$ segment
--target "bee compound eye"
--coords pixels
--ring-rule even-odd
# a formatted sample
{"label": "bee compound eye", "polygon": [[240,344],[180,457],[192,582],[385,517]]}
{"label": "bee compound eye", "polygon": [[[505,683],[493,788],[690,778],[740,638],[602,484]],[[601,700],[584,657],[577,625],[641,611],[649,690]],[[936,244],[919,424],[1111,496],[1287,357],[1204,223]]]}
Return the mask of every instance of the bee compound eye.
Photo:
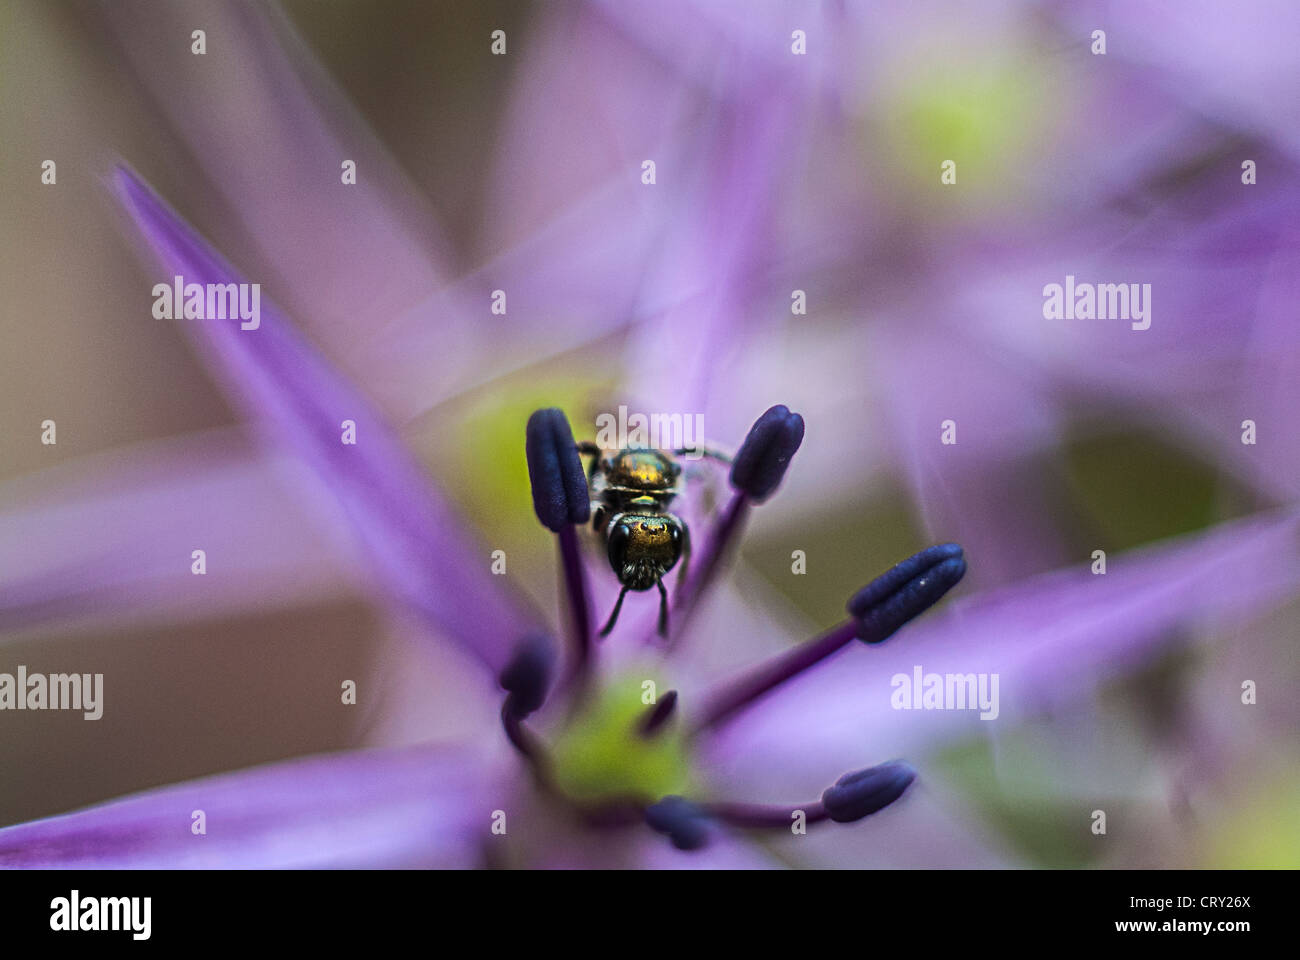
{"label": "bee compound eye", "polygon": [[685,537],[685,532],[684,525],[680,523],[670,523],[669,527],[673,561],[674,565],[679,560],[682,554]]}
{"label": "bee compound eye", "polygon": [[623,521],[614,526],[609,535],[607,544],[609,561],[612,567],[616,572],[621,570],[625,562],[627,548],[631,534],[629,526]]}

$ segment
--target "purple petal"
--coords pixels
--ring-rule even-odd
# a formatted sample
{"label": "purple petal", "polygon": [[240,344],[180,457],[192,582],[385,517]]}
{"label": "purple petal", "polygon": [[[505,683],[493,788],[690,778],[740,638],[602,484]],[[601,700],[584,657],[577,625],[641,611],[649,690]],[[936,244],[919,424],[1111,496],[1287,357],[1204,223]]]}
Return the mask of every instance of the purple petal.
{"label": "purple petal", "polygon": [[[602,14],[652,57],[671,63],[679,73],[697,85],[715,88],[718,93],[742,96],[753,95],[749,83],[755,70],[779,76],[783,86],[833,82],[840,67],[841,36],[850,26],[841,4],[792,4],[779,0],[748,0],[742,3],[722,4],[697,0],[667,0],[638,8],[613,0],[602,0],[597,4]],[[791,55],[792,30],[801,29],[807,34],[810,53],[804,58]],[[749,69],[735,69],[734,60],[742,60]],[[691,23],[690,31],[680,29],[683,23]],[[719,69],[719,64],[727,64],[731,69]]]}
{"label": "purple petal", "polygon": [[[335,593],[357,572],[339,544],[333,544],[299,497],[290,495],[276,476],[287,464],[241,452],[233,430],[104,453],[5,483],[0,497],[0,631],[68,625],[78,621],[148,622],[249,608],[289,604],[328,592]],[[205,576],[192,574],[192,551],[204,549],[208,565]]]}
{"label": "purple petal", "polygon": [[[462,532],[455,512],[431,490],[429,478],[392,434],[379,413],[317,354],[277,309],[263,298],[259,329],[241,330],[238,321],[179,321],[233,402],[262,427],[267,443],[287,446],[301,457],[319,482],[335,496],[343,521],[370,556],[383,589],[484,660],[493,670],[501,668],[515,641],[538,621],[488,573],[488,553]],[[195,283],[237,283],[243,279],[165,206],[152,191],[127,171],[118,171],[120,195],[168,277],[178,274]],[[355,422],[356,444],[342,444],[342,422]]]}
{"label": "purple petal", "polygon": [[[751,339],[780,331],[755,321],[750,306],[778,231],[774,227],[776,205],[790,161],[790,143],[802,139],[801,118],[793,98],[768,80],[754,90],[755,102],[741,105],[721,104],[708,114],[708,124],[690,147],[699,169],[681,189],[686,199],[681,212],[658,239],[659,248],[642,283],[645,291],[641,314],[667,291],[682,291],[690,295],[674,297],[640,329],[630,345],[631,393],[651,409],[713,412],[707,408],[716,369]],[[725,407],[735,407],[735,398],[726,398]],[[772,398],[764,396],[758,402],[768,404]]]}
{"label": "purple petal", "polygon": [[1300,98],[1284,93],[1300,88],[1300,62],[1295,55],[1294,37],[1300,32],[1300,9],[1290,0],[1257,0],[1248,4],[1223,4],[1210,0],[1189,0],[1175,4],[1144,0],[1118,4],[1060,3],[1060,11],[1080,37],[1099,26],[1106,27],[1112,46],[1108,55],[1140,64],[1159,76],[1164,85],[1214,119],[1240,127],[1252,128],[1271,137],[1294,154],[1300,151]]}
{"label": "purple petal", "polygon": [[[510,297],[510,335],[496,338],[469,362],[499,371],[529,364],[578,346],[697,294],[695,277],[684,277],[693,287],[685,288],[672,276],[648,285],[644,278],[668,245],[664,234],[673,221],[689,217],[696,193],[690,188],[702,167],[696,154],[702,93],[688,88],[671,68],[610,27],[600,14],[584,6],[546,8],[532,39],[520,52],[519,79],[513,87],[490,177],[481,248],[487,261],[450,291],[463,298],[478,297],[481,290],[505,289]],[[640,183],[644,160],[656,162],[659,182],[652,186]],[[430,317],[443,307],[436,300],[421,309]],[[546,330],[545,340],[526,335],[533,328]],[[505,329],[504,317],[484,320]]]}
{"label": "purple petal", "polygon": [[[483,838],[489,839],[492,810],[505,800],[496,794],[480,758],[443,754],[425,747],[398,751],[363,751],[317,757],[264,766],[156,789],[76,812],[0,829],[0,868],[167,868],[468,867],[478,864]],[[206,834],[192,833],[195,810],[204,813]]]}
{"label": "purple petal", "polygon": [[[717,97],[686,75],[675,55],[665,56],[645,40],[655,32],[671,43],[670,17],[626,33],[609,10],[551,7],[525,52],[493,179],[487,250],[504,249],[471,279],[511,290],[511,300],[551,334],[547,355],[599,334],[614,324],[639,324],[629,351],[632,378],[625,395],[648,408],[707,413],[716,430],[732,426],[705,405],[711,380],[735,346],[737,331],[747,318],[749,287],[765,275],[776,245],[784,249],[786,231],[772,231],[777,182],[798,155],[804,118],[786,81],[759,52],[738,46],[728,74],[745,77],[745,95]],[[641,164],[650,159],[658,166],[655,186],[640,182]],[[522,352],[512,337],[493,351],[499,356]],[[751,419],[737,420],[734,444]],[[697,27],[706,15],[693,10]],[[718,73],[713,59],[701,64]]]}
{"label": "purple petal", "polygon": [[[353,377],[365,380],[383,409],[405,418],[421,409],[428,390],[464,373],[459,351],[444,350],[446,343],[471,341],[488,301],[478,315],[455,309],[424,317],[420,330],[393,329],[393,319],[446,284],[447,243],[439,236],[430,207],[298,35],[289,18],[272,5],[219,5],[204,9],[201,25],[183,8],[126,2],[107,5],[106,17],[145,97],[205,171],[221,197],[222,227],[232,227],[258,265],[259,280],[274,281],[279,300]],[[187,38],[196,25],[208,30],[208,53],[192,57]],[[341,183],[343,160],[357,163],[356,184]]]}
{"label": "purple petal", "polygon": [[[1104,205],[1082,225],[1031,244],[1010,243],[956,261],[944,280],[883,329],[863,335],[878,361],[871,374],[888,404],[896,454],[933,535],[958,539],[981,559],[971,572],[984,587],[1054,567],[1061,562],[1059,516],[1026,465],[1059,442],[1066,415],[1084,409],[1112,420],[1116,412],[1172,439],[1276,500],[1291,500],[1300,489],[1300,434],[1285,428],[1286,412],[1300,403],[1300,340],[1294,320],[1300,192],[1285,182],[1242,187],[1233,167],[1213,171],[1168,195],[1140,186],[1126,204]],[[1087,283],[1113,279],[1150,282],[1155,305],[1150,330],[1134,331],[1127,321],[1050,321],[1042,318],[1044,283],[1063,283],[1068,273]],[[950,418],[957,422],[958,444],[940,445],[939,424]],[[1240,443],[1244,419],[1255,419],[1261,433],[1257,446]]]}
{"label": "purple petal", "polygon": [[[959,541],[979,561],[971,566],[972,583],[989,586],[1050,569],[1061,563],[1060,537],[1051,507],[1023,470],[1023,458],[1057,440],[1060,415],[1047,383],[1035,371],[1005,360],[968,331],[931,329],[901,318],[887,329],[868,331],[863,337],[873,361],[869,377],[881,389],[885,422],[892,435],[892,463],[908,483],[930,538]],[[957,444],[941,444],[941,430],[948,419],[956,423]]]}

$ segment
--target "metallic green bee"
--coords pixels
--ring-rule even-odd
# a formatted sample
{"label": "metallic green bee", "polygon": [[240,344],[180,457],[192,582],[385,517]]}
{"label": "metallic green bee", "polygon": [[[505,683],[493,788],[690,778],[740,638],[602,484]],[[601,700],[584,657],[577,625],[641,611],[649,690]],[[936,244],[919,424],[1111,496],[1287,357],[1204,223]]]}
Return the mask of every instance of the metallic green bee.
{"label": "metallic green bee", "polygon": [[[593,442],[578,443],[579,454],[592,457],[587,474],[593,509],[592,529],[602,538],[610,565],[622,585],[616,605],[599,635],[608,635],[617,620],[627,591],[645,591],[657,586],[660,596],[658,632],[666,636],[668,620],[668,596],[662,578],[681,561],[680,578],[685,576],[690,554],[690,534],[686,523],[668,509],[682,488],[682,467],[674,457],[693,451],[679,450],[668,452],[645,448],[625,448],[607,453]],[[731,458],[710,449],[701,453],[725,463]]]}

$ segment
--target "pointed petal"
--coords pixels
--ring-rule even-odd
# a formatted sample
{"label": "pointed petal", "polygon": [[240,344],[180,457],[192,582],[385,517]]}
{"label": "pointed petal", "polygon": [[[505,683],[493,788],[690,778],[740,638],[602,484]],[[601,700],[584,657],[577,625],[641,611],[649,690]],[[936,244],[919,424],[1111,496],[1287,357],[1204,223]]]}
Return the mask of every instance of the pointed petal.
{"label": "pointed petal", "polygon": [[[240,449],[243,442],[234,430],[113,450],[6,482],[0,490],[0,630],[68,628],[76,623],[151,622],[293,603],[342,588],[357,572],[340,544],[331,543],[317,521],[276,477],[287,464]],[[192,552],[199,549],[205,552],[206,575],[194,576]]]}
{"label": "pointed petal", "polygon": [[[0,867],[103,869],[132,868],[241,868],[390,867],[416,866],[465,867],[476,865],[493,809],[505,799],[496,795],[481,759],[420,748],[397,751],[362,751],[296,760],[159,788],[80,811],[0,829]],[[194,834],[195,812],[202,810],[206,833]]]}
{"label": "pointed petal", "polygon": [[[497,669],[502,665],[513,644],[537,620],[488,573],[487,552],[476,546],[461,528],[454,510],[432,490],[428,477],[390,431],[380,414],[301,337],[283,314],[263,298],[259,328],[242,330],[238,321],[179,321],[224,389],[249,418],[261,424],[268,443],[286,445],[304,460],[320,484],[333,493],[343,522],[365,549],[385,590]],[[244,280],[140,181],[121,169],[116,180],[122,199],[168,277],[178,275],[193,283],[238,283]],[[355,423],[356,444],[341,443],[343,421]]]}
{"label": "pointed petal", "polygon": [[[287,15],[270,5],[213,5],[201,17],[208,36],[207,54],[197,59],[188,51],[193,12],[178,8],[126,2],[107,6],[105,17],[147,100],[201,166],[223,201],[222,224],[234,225],[266,281],[275,283],[278,299],[353,376],[364,378],[385,410],[402,418],[414,413],[412,397],[459,370],[458,351],[438,350],[440,344],[474,339],[476,318],[458,310],[437,315],[424,350],[412,351],[410,340],[385,327],[393,318],[446,283],[447,243],[440,237],[428,204],[301,38]],[[356,163],[356,183],[342,183],[342,162]]]}

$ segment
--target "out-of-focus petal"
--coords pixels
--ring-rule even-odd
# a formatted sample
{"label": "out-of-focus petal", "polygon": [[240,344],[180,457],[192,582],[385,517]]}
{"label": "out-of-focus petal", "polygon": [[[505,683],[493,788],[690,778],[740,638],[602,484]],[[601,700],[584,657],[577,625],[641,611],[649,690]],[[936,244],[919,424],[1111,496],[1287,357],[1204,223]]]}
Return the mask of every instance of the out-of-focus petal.
{"label": "out-of-focus petal", "polygon": [[[519,52],[519,78],[512,88],[494,164],[483,227],[485,252],[514,249],[567,220],[574,224],[551,232],[550,267],[572,270],[576,282],[604,283],[594,261],[624,277],[633,276],[644,266],[604,255],[606,249],[626,252],[625,243],[632,238],[642,249],[675,204],[690,157],[681,150],[697,127],[703,96],[662,60],[647,56],[634,39],[614,30],[588,4],[545,6],[527,46]],[[652,186],[641,182],[642,162],[653,159],[664,179]],[[561,254],[579,248],[580,261],[569,266]],[[575,244],[577,223],[584,227],[585,240]]]}
{"label": "out-of-focus petal", "polygon": [[[485,297],[475,315],[457,308],[424,316],[424,331],[402,331],[389,326],[393,319],[446,283],[447,244],[439,235],[428,205],[298,35],[290,20],[273,5],[205,5],[199,18],[192,9],[131,2],[104,4],[106,20],[146,95],[208,174],[231,216],[251,242],[262,279],[275,283],[279,300],[352,376],[370,385],[376,400],[391,416],[411,416],[428,387],[464,372],[460,345],[475,340],[475,328],[489,307]],[[199,58],[189,53],[189,32],[200,25],[207,33],[207,53]],[[356,163],[356,183],[342,183],[342,162]],[[424,333],[417,343],[409,333]],[[457,350],[438,349],[455,342]]]}
{"label": "out-of-focus petal", "polygon": [[[350,377],[366,383],[385,413],[405,422],[451,397],[531,363],[601,337],[628,320],[619,304],[636,296],[636,277],[663,214],[646,205],[636,179],[640,160],[628,170],[623,189],[591,188],[600,178],[577,176],[581,190],[571,195],[521,119],[535,120],[551,133],[585,112],[563,99],[552,76],[539,77],[529,63],[549,60],[551,49],[570,50],[569,64],[586,60],[571,53],[583,35],[565,36],[562,44],[535,42],[511,55],[526,60],[515,116],[503,126],[503,155],[520,160],[487,195],[502,204],[485,218],[490,236],[482,266],[452,281],[448,250],[425,199],[411,184],[285,16],[268,7],[212,7],[202,18],[210,40],[201,64],[172,36],[188,36],[192,15],[125,2],[107,7],[107,18],[140,83],[209,176],[284,304]],[[582,90],[608,92],[629,83],[628,61],[604,46],[620,76],[617,86],[579,78]],[[539,223],[518,191],[521,183],[531,196],[561,199]],[[643,83],[633,122],[643,127],[660,91]],[[356,183],[341,184],[341,162],[356,162]],[[508,297],[505,316],[491,312],[494,289]],[[590,146],[587,136],[572,139],[580,154]]]}
{"label": "out-of-focus petal", "polygon": [[[882,419],[892,434],[891,464],[908,483],[930,538],[960,541],[980,561],[970,570],[974,584],[989,586],[1048,570],[1063,562],[1051,507],[1035,484],[1042,478],[1024,473],[1023,459],[1059,439],[1060,413],[1046,378],[1029,366],[1010,363],[979,338],[959,329],[936,329],[930,325],[901,322],[866,332],[863,338],[871,347],[863,351],[872,360],[870,378],[882,395]],[[947,422],[951,420],[957,443],[942,443]]]}
{"label": "out-of-focus petal", "polygon": [[1087,36],[1095,28],[1106,27],[1110,46],[1107,55],[1146,66],[1182,98],[1216,120],[1261,131],[1295,155],[1300,155],[1300,99],[1284,92],[1300,89],[1300,60],[1296,59],[1294,39],[1300,32],[1300,7],[1289,0],[1253,0],[1249,3],[1225,5],[1211,0],[1193,0],[1172,4],[1151,0],[1135,0],[1121,4],[1060,2],[1054,6],[1080,36]]}
{"label": "out-of-focus petal", "polygon": [[[493,810],[501,800],[480,758],[416,748],[398,751],[364,751],[294,760],[159,788],[72,813],[0,829],[0,866],[14,868],[167,868],[468,867],[478,865]],[[196,810],[203,813],[206,833],[193,833]]]}
{"label": "out-of-focus petal", "polygon": [[[626,33],[613,11],[585,7],[550,7],[523,57],[489,198],[487,249],[496,253],[471,279],[510,291],[512,312],[544,325],[551,337],[547,353],[564,350],[617,326],[634,326],[627,351],[629,380],[624,396],[639,408],[703,412],[713,431],[743,431],[756,412],[747,407],[732,420],[730,403],[706,404],[707,387],[738,349],[737,330],[750,320],[754,287],[769,283],[772,262],[788,254],[785,229],[774,229],[781,177],[808,149],[798,102],[799,70],[783,76],[764,54],[729,41],[703,61],[719,83],[703,82],[646,40],[651,34],[672,45],[671,18],[655,18]],[[500,358],[518,354],[536,363],[525,342],[493,347]],[[720,85],[730,76],[744,77],[744,95]],[[642,183],[642,163],[656,163],[656,182]],[[759,410],[777,398],[766,395],[754,402]],[[711,15],[693,11],[697,28]],[[616,74],[618,83],[601,83],[601,76]]]}
{"label": "out-of-focus petal", "polygon": [[[486,195],[482,245],[485,263],[451,289],[462,298],[474,298],[476,289],[504,289],[509,295],[509,318],[489,317],[483,322],[511,332],[495,340],[470,362],[498,368],[534,363],[640,321],[699,293],[697,277],[646,277],[671,243],[669,224],[693,217],[702,165],[698,145],[709,136],[703,96],[660,59],[652,56],[586,5],[555,5],[544,8],[529,44],[517,54],[521,58]],[[656,183],[642,183],[643,162],[656,164]],[[440,294],[420,309],[427,314],[441,311]],[[527,335],[528,329],[545,329],[545,341]],[[413,326],[414,316],[400,321]]]}
{"label": "out-of-focus petal", "polygon": [[[1300,191],[1284,179],[1244,187],[1232,158],[1213,162],[1207,171],[1173,183],[1135,183],[1078,224],[1029,244],[1005,243],[955,260],[942,280],[886,312],[888,322],[862,332],[860,350],[876,361],[869,378],[879,388],[893,439],[893,463],[909,482],[932,535],[960,540],[981,561],[972,571],[975,583],[988,587],[1062,563],[1060,511],[1045,499],[1040,476],[1028,470],[1062,439],[1066,417],[1082,413],[1088,429],[1117,418],[1167,436],[1277,502],[1300,493],[1300,441],[1282,412],[1300,405],[1300,330],[1294,322]],[[1149,329],[1134,330],[1130,319],[1044,319],[1044,285],[1065,283],[1068,274],[1088,284],[1112,282],[1150,284]],[[1291,171],[1292,165],[1274,151],[1259,155],[1262,166]],[[940,425],[949,418],[956,424],[957,444],[940,444]],[[1241,444],[1244,419],[1257,421],[1258,444]]]}
{"label": "out-of-focus petal", "polygon": [[[709,752],[718,777],[740,777],[766,795],[784,796],[793,784],[807,789],[854,764],[896,756],[910,756],[931,743],[951,737],[987,734],[1138,666],[1183,630],[1212,629],[1264,614],[1300,587],[1300,514],[1259,516],[1219,527],[1210,532],[1110,558],[1106,575],[1092,575],[1089,563],[955,602],[946,614],[919,620],[887,645],[870,649],[857,647],[810,670],[723,728]],[[891,707],[891,679],[899,673],[911,677],[917,665],[927,674],[995,674],[999,676],[998,717],[982,721],[977,710],[904,710]]]}
{"label": "out-of-focus petal", "polygon": [[[1300,402],[1296,365],[1300,352],[1300,330],[1294,321],[1297,261],[1300,256],[1300,192],[1291,181],[1240,185],[1233,161],[1167,195],[1139,189],[1126,202],[1145,207],[1139,217],[1126,210],[1100,212],[1086,225],[1023,250],[1004,249],[964,261],[942,287],[958,293],[925,303],[929,312],[961,318],[960,323],[933,335],[949,340],[973,340],[983,347],[945,365],[946,378],[934,385],[917,383],[910,364],[888,375],[893,394],[917,406],[927,401],[908,395],[932,389],[936,399],[960,389],[951,383],[968,379],[966,368],[996,364],[1008,369],[1002,390],[1010,407],[993,420],[980,412],[984,424],[1003,424],[1004,446],[1025,454],[1053,438],[1050,399],[1092,400],[1098,410],[1120,410],[1200,450],[1210,461],[1274,499],[1287,500],[1300,491],[1300,440],[1283,426],[1283,411]],[[1125,282],[1150,284],[1150,328],[1136,331],[1126,320],[1049,320],[1042,318],[1044,284],[1063,284],[1068,274],[1081,283]],[[944,456],[971,461],[988,445],[988,432],[981,429],[975,450],[945,449]],[[1254,419],[1261,430],[1257,445],[1240,443],[1242,420]],[[1268,165],[1295,171],[1283,158],[1271,152]]]}
{"label": "out-of-focus petal", "polygon": [[[298,497],[291,496],[275,475],[290,466],[242,450],[233,430],[213,433],[97,455],[6,482],[0,495],[0,632],[72,626],[79,622],[149,622],[250,608],[264,609],[339,590],[356,571],[340,544],[333,543]],[[194,550],[204,550],[206,573],[193,575]]]}
{"label": "out-of-focus petal", "polygon": [[[734,61],[741,60],[748,68],[779,76],[785,85],[807,84],[811,78],[830,83],[841,63],[839,37],[850,25],[842,3],[791,4],[776,0],[755,0],[741,4],[722,4],[689,0],[667,0],[640,11],[616,0],[601,0],[596,4],[602,15],[655,58],[671,63],[678,73],[693,83],[722,95],[751,95],[749,70],[734,69]],[[797,56],[792,53],[793,31],[797,29],[805,33],[807,55]],[[688,32],[680,28],[685,22],[693,26]]]}
{"label": "out-of-focus petal", "polygon": [[[488,570],[489,553],[467,537],[453,509],[431,489],[429,478],[392,434],[379,413],[307,343],[278,310],[263,297],[259,328],[242,331],[238,321],[179,320],[230,399],[261,427],[266,443],[297,453],[336,500],[343,521],[368,553],[383,589],[424,616],[434,626],[479,655],[493,670],[501,668],[515,641],[538,621]],[[117,184],[123,200],[166,276],[180,275],[192,283],[237,283],[244,280],[131,173],[119,171]],[[342,443],[344,420],[355,424],[355,444]]]}
{"label": "out-of-focus petal", "polygon": [[[630,348],[629,389],[650,410],[704,412],[707,424],[717,423],[713,413],[736,407],[736,397],[721,398],[709,409],[710,387],[718,366],[729,362],[749,339],[776,333],[751,315],[753,288],[768,255],[768,241],[777,234],[775,204],[790,157],[790,144],[799,142],[799,114],[793,98],[765,78],[755,78],[755,104],[718,104],[693,146],[701,173],[675,189],[683,193],[685,216],[674,219],[659,241],[661,247],[649,266],[644,282],[647,291],[690,290],[688,298],[675,302],[640,329]],[[760,395],[755,404],[760,411],[778,398]]]}

